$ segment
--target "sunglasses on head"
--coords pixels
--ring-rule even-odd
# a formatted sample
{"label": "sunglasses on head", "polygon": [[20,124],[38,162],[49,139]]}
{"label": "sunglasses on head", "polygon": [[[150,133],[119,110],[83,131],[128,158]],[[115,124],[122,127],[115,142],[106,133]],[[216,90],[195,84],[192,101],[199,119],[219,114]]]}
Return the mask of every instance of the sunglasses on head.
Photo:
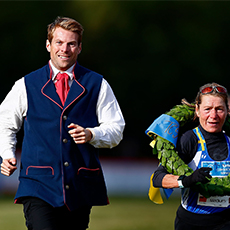
{"label": "sunglasses on head", "polygon": [[207,94],[211,93],[215,90],[217,90],[215,91],[222,94],[226,94],[227,93],[227,89],[225,87],[221,86],[209,86],[211,87],[206,87],[200,90],[200,93],[203,94]]}

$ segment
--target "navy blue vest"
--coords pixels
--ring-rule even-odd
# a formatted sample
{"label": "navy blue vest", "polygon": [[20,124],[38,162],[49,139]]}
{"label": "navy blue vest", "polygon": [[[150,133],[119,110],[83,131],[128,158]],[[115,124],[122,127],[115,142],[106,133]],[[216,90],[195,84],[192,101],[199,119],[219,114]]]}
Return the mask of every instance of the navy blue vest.
{"label": "navy blue vest", "polygon": [[25,81],[28,103],[28,108],[27,115],[24,122],[24,135],[21,159],[21,167],[19,179],[20,183],[15,198],[18,203],[21,197],[30,196],[37,197],[42,199],[55,207],[66,205],[71,211],[84,205],[106,205],[108,202],[106,188],[102,171],[98,156],[98,150],[88,143],[79,145],[76,144],[68,133],[69,129],[67,127],[70,123],[74,123],[84,127],[93,127],[98,126],[98,122],[96,114],[96,106],[102,80],[102,76],[77,64],[74,70],[75,78],[69,92],[63,108],[51,77],[51,72],[49,64],[40,69],[25,76]]}

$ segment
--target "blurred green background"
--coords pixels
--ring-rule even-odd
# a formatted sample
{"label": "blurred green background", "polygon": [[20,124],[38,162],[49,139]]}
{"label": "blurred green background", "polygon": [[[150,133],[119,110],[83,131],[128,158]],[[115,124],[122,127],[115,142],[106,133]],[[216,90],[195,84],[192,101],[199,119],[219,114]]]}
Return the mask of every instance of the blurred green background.
{"label": "blurred green background", "polygon": [[103,75],[111,85],[122,109],[127,124],[124,134],[124,138],[120,145],[111,151],[103,150],[102,155],[121,157],[153,157],[149,145],[150,139],[145,135],[145,131],[152,122],[156,118],[176,104],[179,104],[182,98],[193,101],[200,86],[206,83],[215,81],[228,87],[229,83],[230,17],[229,13],[230,2],[224,1],[109,1],[0,1],[1,12],[0,16],[1,42],[1,73],[0,100],[2,101],[14,82],[26,74],[47,64],[50,56],[45,47],[47,25],[53,21],[58,15],[72,17],[79,21],[85,29],[83,37],[83,50],[79,57],[80,64]]}
{"label": "blurred green background", "polygon": [[[131,198],[123,197],[112,197],[110,200],[111,204],[107,206],[93,207],[90,219],[89,230],[148,230],[152,229],[169,230],[173,229],[176,209],[179,205],[180,201],[178,198],[169,199],[164,205],[159,205],[153,204],[148,200],[141,197]],[[6,197],[0,197],[0,229],[5,230],[26,230],[25,221],[23,217],[22,205],[14,205],[12,201],[12,197]]]}
{"label": "blurred green background", "polygon": [[[103,75],[110,84],[118,100],[126,121],[126,126],[123,140],[118,147],[111,150],[101,150],[101,156],[116,157],[120,159],[134,158],[151,160],[155,158],[149,145],[150,139],[145,135],[145,131],[154,120],[175,105],[180,103],[182,98],[193,101],[200,86],[209,82],[217,82],[229,88],[230,17],[230,2],[226,1],[108,1],[0,1],[1,15],[0,13],[1,69],[0,101],[2,101],[16,80],[46,64],[50,58],[45,46],[47,25],[53,21],[57,16],[66,16],[74,18],[82,24],[85,30],[83,37],[83,49],[78,60],[80,64]],[[119,199],[111,197],[111,205],[104,207],[95,207],[92,214],[91,229],[109,229],[113,230],[124,229],[173,229],[173,222],[179,201],[178,197],[169,201],[162,206],[154,205],[147,199],[147,188],[144,197]],[[13,205],[12,198],[6,200],[3,198],[0,202],[2,212],[0,222],[2,229],[25,229],[21,205]],[[18,136],[20,145],[23,133],[21,131]],[[142,174],[139,179],[144,179],[150,175]],[[121,176],[116,181],[120,181]]]}

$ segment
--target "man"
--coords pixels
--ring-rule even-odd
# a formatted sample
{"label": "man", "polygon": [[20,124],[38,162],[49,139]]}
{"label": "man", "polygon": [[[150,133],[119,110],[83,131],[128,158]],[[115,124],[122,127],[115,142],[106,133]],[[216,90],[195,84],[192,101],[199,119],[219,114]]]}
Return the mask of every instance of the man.
{"label": "man", "polygon": [[50,55],[50,61],[47,65],[27,75],[16,82],[14,86],[0,106],[0,153],[3,160],[1,167],[1,174],[9,176],[17,169],[15,154],[16,134],[24,121],[24,135],[21,158],[19,185],[15,198],[15,203],[23,203],[27,229],[40,230],[74,229],[83,230],[88,228],[89,218],[91,207],[95,205],[108,205],[107,193],[102,171],[98,157],[98,148],[112,148],[120,142],[125,124],[121,111],[110,86],[102,76],[79,65],[77,60],[82,48],[82,38],[83,28],[78,22],[72,19],[59,17],[48,26],[48,36],[46,47]]}

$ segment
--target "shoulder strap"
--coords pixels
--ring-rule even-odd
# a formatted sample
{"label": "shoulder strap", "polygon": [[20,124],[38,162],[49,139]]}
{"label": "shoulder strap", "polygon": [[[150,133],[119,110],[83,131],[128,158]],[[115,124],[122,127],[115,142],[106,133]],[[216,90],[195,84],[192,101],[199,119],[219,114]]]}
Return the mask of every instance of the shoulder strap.
{"label": "shoulder strap", "polygon": [[206,150],[205,149],[205,145],[204,144],[206,143],[204,138],[203,137],[203,136],[200,131],[198,127],[197,126],[194,130],[193,128],[193,132],[197,135],[198,139],[198,144],[202,145],[201,146],[202,151]]}

